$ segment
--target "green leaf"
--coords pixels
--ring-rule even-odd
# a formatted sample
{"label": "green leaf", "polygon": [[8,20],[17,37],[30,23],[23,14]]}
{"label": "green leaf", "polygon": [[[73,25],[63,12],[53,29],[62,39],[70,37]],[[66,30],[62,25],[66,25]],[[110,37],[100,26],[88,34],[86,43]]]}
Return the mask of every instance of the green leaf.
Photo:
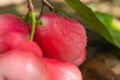
{"label": "green leaf", "polygon": [[108,30],[111,35],[113,39],[115,45],[120,48],[120,22],[118,22],[116,18],[113,16],[109,14],[100,12],[95,12],[96,15],[100,21],[104,24],[107,29],[107,32]]}
{"label": "green leaf", "polygon": [[99,20],[91,9],[85,5],[79,0],[65,0],[69,6],[72,6],[70,7],[74,9],[74,10],[79,16],[84,23],[88,26],[92,28],[98,32],[106,39],[111,43],[115,45],[116,45],[116,41],[115,43],[114,40],[112,36],[108,30],[107,27],[105,27],[103,23]]}

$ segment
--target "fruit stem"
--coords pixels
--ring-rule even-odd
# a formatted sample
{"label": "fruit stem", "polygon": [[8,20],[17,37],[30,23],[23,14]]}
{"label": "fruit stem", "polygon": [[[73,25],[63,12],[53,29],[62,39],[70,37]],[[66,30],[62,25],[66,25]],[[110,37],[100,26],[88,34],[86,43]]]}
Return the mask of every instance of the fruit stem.
{"label": "fruit stem", "polygon": [[34,12],[34,8],[33,4],[34,0],[27,0],[28,4],[29,14],[30,12],[32,23],[32,28],[29,40],[31,40],[32,41],[34,37],[35,30],[36,24],[36,17]]}
{"label": "fruit stem", "polygon": [[42,3],[46,5],[51,11],[54,10],[55,10],[53,6],[46,0],[42,0]]}
{"label": "fruit stem", "polygon": [[65,11],[61,9],[55,5],[50,3],[50,2],[46,0],[42,0],[42,4],[46,5],[50,10],[55,12],[58,13],[56,12],[64,13],[66,16],[71,17],[71,15]]}
{"label": "fruit stem", "polygon": [[30,11],[34,11],[33,2],[32,4],[33,0],[27,0],[28,4],[29,13]]}
{"label": "fruit stem", "polygon": [[36,24],[36,17],[34,13],[34,11],[31,11],[32,24],[32,28],[29,40],[31,40],[32,41],[34,37],[35,30]]}

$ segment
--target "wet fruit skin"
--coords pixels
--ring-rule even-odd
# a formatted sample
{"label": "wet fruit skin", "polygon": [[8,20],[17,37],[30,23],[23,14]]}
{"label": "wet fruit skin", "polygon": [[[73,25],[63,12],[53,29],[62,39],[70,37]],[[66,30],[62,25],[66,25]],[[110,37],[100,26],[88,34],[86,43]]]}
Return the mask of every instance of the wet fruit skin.
{"label": "wet fruit skin", "polygon": [[27,37],[24,35],[17,32],[7,32],[1,35],[0,36],[0,53],[3,53],[13,48],[14,47],[19,46],[17,45],[21,42],[23,42],[27,40]]}
{"label": "wet fruit skin", "polygon": [[86,60],[86,49],[82,54],[80,58],[79,58],[75,61],[72,63],[78,66],[83,64],[82,63]]}
{"label": "wet fruit skin", "polygon": [[41,26],[39,23],[36,27],[35,40],[40,46],[44,53],[45,58],[46,57],[62,60],[70,62],[72,62],[72,63],[81,57],[81,56],[84,52],[85,49],[86,51],[86,47],[87,39],[84,27],[78,22],[77,21],[70,18],[62,17],[56,14],[49,13],[47,14],[42,15],[39,19],[42,23]]}
{"label": "wet fruit skin", "polygon": [[1,14],[0,17],[0,36],[2,33],[11,32],[18,32],[22,34],[27,35],[29,34],[29,30],[27,25],[25,23],[21,18],[17,16],[12,14],[6,14],[8,13],[4,14]]}
{"label": "wet fruit skin", "polygon": [[40,45],[36,45],[38,44],[33,41],[28,41],[30,40],[18,43],[18,45],[13,47],[12,49],[18,49],[24,51],[29,51],[33,52],[36,56],[41,57],[43,57],[43,53],[40,47],[38,46]]}
{"label": "wet fruit skin", "polygon": [[80,71],[76,66],[71,63],[66,62],[55,59],[44,58],[46,65],[47,65],[50,78],[50,80],[82,80],[82,76]]}
{"label": "wet fruit skin", "polygon": [[35,53],[28,51],[23,51],[15,49],[14,49],[12,50],[11,50],[5,53],[0,56],[0,80],[49,80],[47,68],[42,58],[41,56],[41,58],[36,56],[36,55],[33,54]]}
{"label": "wet fruit skin", "polygon": [[3,53],[9,50],[13,47],[17,46],[19,42],[23,42],[21,41],[25,42],[24,41],[29,39],[29,34],[30,34],[28,26],[18,17],[12,14],[1,14],[0,17],[0,45],[1,43],[0,48],[0,53]]}

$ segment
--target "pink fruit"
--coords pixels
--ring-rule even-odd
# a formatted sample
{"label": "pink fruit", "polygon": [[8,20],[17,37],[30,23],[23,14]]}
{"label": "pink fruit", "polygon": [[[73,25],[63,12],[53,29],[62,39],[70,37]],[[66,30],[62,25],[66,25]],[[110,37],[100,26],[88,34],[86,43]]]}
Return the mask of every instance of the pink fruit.
{"label": "pink fruit", "polygon": [[18,17],[14,15],[10,14],[3,14],[1,15],[0,16],[0,53],[4,53],[4,52],[9,50],[13,47],[17,45],[18,45],[19,42],[24,41],[29,39],[29,29],[27,25]]}
{"label": "pink fruit", "polygon": [[14,49],[14,50],[9,51],[5,53],[0,56],[0,80],[49,80],[48,75],[47,67],[46,67],[45,63],[44,63],[42,58],[35,56],[33,52],[25,51],[18,50]]}
{"label": "pink fruit", "polygon": [[43,53],[41,49],[37,44],[38,43],[36,43],[32,41],[25,41],[21,42],[16,46],[12,48],[16,48],[23,51],[30,51],[36,54],[37,56],[42,57],[43,55]]}
{"label": "pink fruit", "polygon": [[79,58],[75,61],[73,63],[78,66],[80,65],[85,61],[86,57],[86,51],[82,51],[85,53],[82,54],[80,58]]}
{"label": "pink fruit", "polygon": [[2,33],[11,32],[18,32],[28,36],[29,32],[28,27],[20,18],[12,14],[1,14],[0,17],[0,36]]}
{"label": "pink fruit", "polygon": [[23,42],[28,39],[28,37],[17,32],[7,32],[1,35],[0,36],[0,53],[3,53],[13,48],[14,47],[16,47],[19,43],[23,41]]}
{"label": "pink fruit", "polygon": [[60,16],[56,14],[51,14],[51,13],[49,14],[45,14],[40,17],[40,21],[42,22],[41,26],[40,24],[37,25],[36,30],[35,37],[35,41],[38,43],[45,54],[44,54],[46,57],[58,59],[70,62],[72,62],[72,63],[81,57],[84,52],[84,50],[86,50],[87,39],[84,27],[78,22],[77,21],[70,18],[65,18]]}
{"label": "pink fruit", "polygon": [[50,80],[82,80],[82,76],[80,71],[76,66],[71,63],[65,62],[59,60],[53,59],[44,58],[46,65],[47,65],[50,78]]}

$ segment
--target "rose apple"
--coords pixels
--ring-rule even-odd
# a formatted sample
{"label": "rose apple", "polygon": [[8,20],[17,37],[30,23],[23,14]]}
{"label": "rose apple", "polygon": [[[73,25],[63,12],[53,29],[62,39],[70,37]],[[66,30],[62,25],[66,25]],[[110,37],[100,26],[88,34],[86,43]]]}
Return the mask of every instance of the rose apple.
{"label": "rose apple", "polygon": [[18,45],[19,42],[24,41],[29,39],[29,32],[30,34],[28,26],[18,17],[14,15],[10,14],[1,14],[0,17],[0,53],[3,53],[8,50],[17,45]]}
{"label": "rose apple", "polygon": [[12,48],[15,49],[15,48],[23,51],[30,51],[36,54],[37,56],[42,57],[43,55],[43,53],[41,49],[38,44],[33,41],[28,41],[30,40],[21,42],[17,45]]}
{"label": "rose apple", "polygon": [[29,30],[27,25],[23,22],[21,18],[17,17],[16,15],[10,14],[1,14],[0,17],[0,34],[8,32],[18,32],[24,34],[24,35],[28,35],[29,34]]}
{"label": "rose apple", "polygon": [[80,71],[76,66],[71,63],[66,62],[54,59],[44,58],[46,65],[47,65],[50,78],[50,80],[82,80],[82,76]]}
{"label": "rose apple", "polygon": [[86,50],[87,39],[86,34],[84,27],[80,23],[75,20],[70,18],[62,17],[56,14],[48,13],[50,14],[45,14],[40,17],[39,19],[41,22],[41,24],[39,24],[36,26],[35,41],[38,43],[45,54],[44,54],[46,57],[58,59],[70,62],[72,62],[72,63],[80,58],[84,52],[84,50]]}
{"label": "rose apple", "polygon": [[14,49],[12,50],[11,50],[5,53],[0,56],[0,80],[49,80],[47,68],[44,62],[43,63],[43,59],[34,55],[34,53],[29,51],[25,51]]}
{"label": "rose apple", "polygon": [[86,50],[82,52],[85,52],[83,53],[82,54],[80,58],[79,58],[75,61],[73,63],[78,66],[80,65],[85,61],[86,57]]}
{"label": "rose apple", "polygon": [[21,34],[17,32],[7,32],[1,35],[0,36],[0,53],[3,53],[11,49],[16,46],[21,42],[23,41],[23,43],[26,39],[27,41],[27,36]]}

